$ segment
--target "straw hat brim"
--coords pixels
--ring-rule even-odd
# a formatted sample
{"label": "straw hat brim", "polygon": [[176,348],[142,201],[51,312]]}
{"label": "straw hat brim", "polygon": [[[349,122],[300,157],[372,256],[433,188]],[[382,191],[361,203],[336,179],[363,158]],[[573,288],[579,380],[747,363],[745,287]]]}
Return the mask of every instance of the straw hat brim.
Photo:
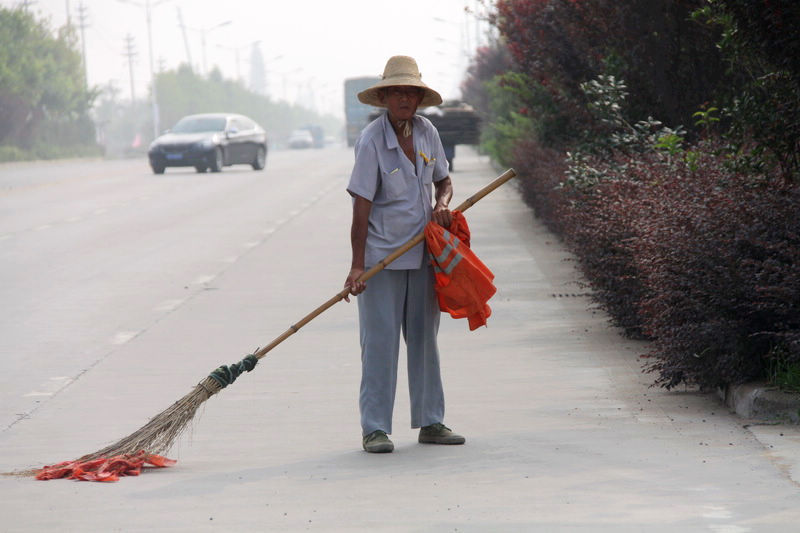
{"label": "straw hat brim", "polygon": [[429,87],[418,78],[411,76],[394,76],[380,81],[373,86],[357,94],[359,101],[365,104],[385,108],[385,104],[381,102],[378,94],[381,89],[398,86],[411,86],[418,87],[424,90],[424,95],[417,107],[439,106],[443,101],[441,95],[436,91]]}

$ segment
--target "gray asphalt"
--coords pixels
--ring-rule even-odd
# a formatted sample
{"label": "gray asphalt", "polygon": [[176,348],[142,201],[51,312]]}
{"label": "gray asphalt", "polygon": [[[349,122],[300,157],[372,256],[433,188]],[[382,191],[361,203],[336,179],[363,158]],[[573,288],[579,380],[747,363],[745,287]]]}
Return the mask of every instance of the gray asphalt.
{"label": "gray asphalt", "polygon": [[[702,531],[735,533],[797,530],[800,435],[796,426],[755,425],[728,412],[714,395],[652,388],[653,376],[641,373],[641,357],[648,345],[624,339],[592,305],[568,252],[536,220],[511,184],[482,200],[467,213],[474,250],[495,273],[497,289],[488,326],[470,333],[465,322],[443,317],[440,339],[448,425],[468,438],[466,446],[421,446],[409,426],[407,390],[402,372],[395,412],[394,454],[371,455],[361,451],[357,401],[359,362],[355,304],[339,303],[270,353],[255,369],[205,404],[192,427],[168,454],[178,465],[109,484],[0,477],[0,531],[21,531]],[[151,176],[141,161],[0,165],[0,351],[7,368],[0,379],[0,471],[20,470],[81,456],[130,433],[179,398],[219,364],[233,362],[277,336],[340,289],[349,265],[349,202],[344,189],[352,156],[348,149],[330,148],[322,151],[272,153],[264,174],[237,167],[216,175],[170,170],[162,177]],[[460,146],[453,177],[457,204],[499,174],[482,155]]]}

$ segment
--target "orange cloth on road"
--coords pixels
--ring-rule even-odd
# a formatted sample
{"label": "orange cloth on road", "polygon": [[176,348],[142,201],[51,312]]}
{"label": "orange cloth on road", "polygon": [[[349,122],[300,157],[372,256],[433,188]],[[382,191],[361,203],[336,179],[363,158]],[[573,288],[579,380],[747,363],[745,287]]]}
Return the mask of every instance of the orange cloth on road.
{"label": "orange cloth on road", "polygon": [[147,453],[142,449],[139,452],[111,457],[104,457],[87,461],[67,461],[44,467],[36,473],[36,480],[47,480],[63,478],[85,481],[112,482],[116,481],[122,476],[138,476],[147,465],[159,468],[173,466],[177,461],[158,455]]}
{"label": "orange cloth on road", "polygon": [[435,272],[435,288],[437,293],[440,309],[447,312],[454,318],[468,318],[469,330],[474,330],[481,326],[486,325],[486,321],[491,314],[491,309],[486,302],[495,294],[496,289],[493,284],[494,275],[470,249],[470,232],[465,218],[462,213],[454,210],[452,225],[447,229],[432,221],[425,227],[425,235],[427,246]]}

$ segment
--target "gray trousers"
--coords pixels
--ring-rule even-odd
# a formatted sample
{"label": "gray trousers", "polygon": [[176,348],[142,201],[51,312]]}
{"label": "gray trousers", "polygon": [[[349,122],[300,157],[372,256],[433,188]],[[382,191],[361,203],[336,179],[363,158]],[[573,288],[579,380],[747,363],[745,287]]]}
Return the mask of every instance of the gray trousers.
{"label": "gray trousers", "polygon": [[391,434],[397,376],[400,334],[402,333],[407,347],[407,365],[412,429],[444,421],[444,397],[441,378],[437,342],[440,314],[435,292],[432,267],[426,265],[416,270],[383,270],[368,281],[366,290],[358,296],[362,370],[359,402],[363,436],[379,429]]}

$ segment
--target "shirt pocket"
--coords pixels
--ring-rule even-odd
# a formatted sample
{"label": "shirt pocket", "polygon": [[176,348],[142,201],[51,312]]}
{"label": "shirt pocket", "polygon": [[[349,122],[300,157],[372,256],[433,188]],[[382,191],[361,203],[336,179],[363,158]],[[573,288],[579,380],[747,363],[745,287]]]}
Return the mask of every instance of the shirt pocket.
{"label": "shirt pocket", "polygon": [[433,177],[435,166],[435,162],[431,160],[431,162],[424,165],[422,175],[422,181],[423,185],[431,185],[433,181]]}
{"label": "shirt pocket", "polygon": [[381,186],[387,199],[394,200],[402,198],[406,195],[409,186],[407,177],[396,158],[387,158],[379,162],[379,166]]}
{"label": "shirt pocket", "polygon": [[436,158],[429,154],[433,151],[429,150],[421,150],[417,153],[422,162],[422,176],[421,178],[423,185],[431,185],[433,181],[433,176],[436,164]]}

